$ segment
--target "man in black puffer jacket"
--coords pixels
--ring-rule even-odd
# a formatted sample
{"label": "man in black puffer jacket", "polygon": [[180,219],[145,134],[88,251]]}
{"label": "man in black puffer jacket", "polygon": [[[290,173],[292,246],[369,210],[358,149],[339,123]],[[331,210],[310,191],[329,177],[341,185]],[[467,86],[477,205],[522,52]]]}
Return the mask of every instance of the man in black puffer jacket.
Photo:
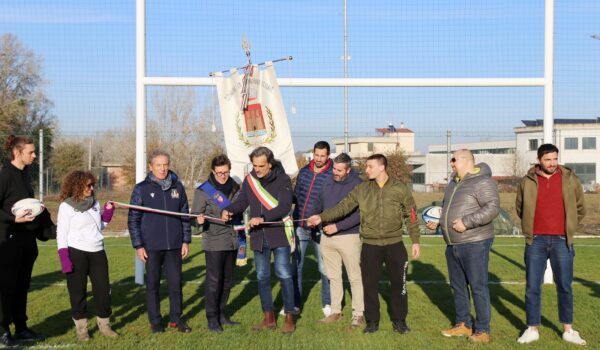
{"label": "man in black puffer jacket", "polygon": [[[164,264],[167,279],[170,305],[169,327],[176,328],[182,332],[187,333],[192,330],[181,320],[182,308],[182,285],[181,281],[182,265],[182,259],[188,256],[191,239],[191,231],[189,218],[171,215],[167,215],[131,209],[128,215],[128,227],[133,246],[136,250],[137,257],[146,264],[146,299],[150,324],[152,332],[156,333],[165,332],[161,321],[159,292],[161,273]],[[168,153],[156,150],[150,154],[150,166],[151,170],[146,179],[135,186],[131,198],[131,204],[157,209],[189,214],[189,208],[186,194],[183,184],[178,180],[177,175],[169,170],[170,157]]]}
{"label": "man in black puffer jacket", "polygon": [[[463,149],[454,152],[451,162],[453,172],[444,196],[441,219],[439,223],[427,223],[428,229],[434,229],[441,225],[447,246],[445,255],[447,260],[450,283],[453,290],[456,315],[455,327],[441,331],[444,337],[468,336],[470,341],[485,343],[490,341],[490,330],[491,308],[488,284],[488,271],[489,255],[494,236],[493,220],[499,213],[499,196],[496,182],[491,177],[491,170],[485,162],[475,165],[473,154],[469,150]],[[470,310],[469,285],[475,307],[476,319],[473,327]]]}

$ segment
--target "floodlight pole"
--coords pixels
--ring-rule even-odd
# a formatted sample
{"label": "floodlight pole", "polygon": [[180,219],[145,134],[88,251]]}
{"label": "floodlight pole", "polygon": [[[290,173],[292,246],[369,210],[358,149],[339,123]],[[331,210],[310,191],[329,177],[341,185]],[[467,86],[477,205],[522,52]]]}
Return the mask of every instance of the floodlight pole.
{"label": "floodlight pole", "polygon": [[[349,155],[349,147],[348,122],[349,118],[348,115],[348,86],[344,86],[344,151]],[[348,79],[348,46],[347,39],[348,41],[347,24],[347,0],[344,0],[344,58],[343,56],[344,64],[344,79]]]}

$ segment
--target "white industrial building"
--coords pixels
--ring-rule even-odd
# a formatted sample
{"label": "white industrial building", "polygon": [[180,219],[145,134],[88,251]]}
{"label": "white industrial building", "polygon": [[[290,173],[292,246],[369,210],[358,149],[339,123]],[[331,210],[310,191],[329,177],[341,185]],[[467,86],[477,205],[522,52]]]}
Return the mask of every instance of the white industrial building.
{"label": "white industrial building", "polygon": [[[348,140],[350,156],[354,159],[365,158],[374,153],[387,153],[396,149],[402,149],[408,157],[408,162],[413,165],[413,190],[418,191],[432,191],[447,184],[450,157],[448,153],[446,144],[429,145],[427,154],[421,154],[415,150],[415,135],[412,130],[405,128],[403,124],[397,129],[391,124],[386,128],[375,129],[382,136],[354,137]],[[543,142],[543,119],[523,120],[523,126],[514,127],[515,139],[500,141],[487,141],[463,143],[450,143],[450,153],[459,149],[470,149],[474,154],[476,163],[485,162],[491,167],[493,177],[499,179],[523,176],[532,165],[537,163],[537,149]],[[593,119],[554,119],[554,143],[559,149],[559,162],[573,169],[586,188],[590,189],[600,182],[600,154],[597,143],[600,136],[600,118]],[[344,139],[334,139],[336,153],[344,152]]]}
{"label": "white industrial building", "polygon": [[[543,120],[523,120],[524,126],[514,128],[515,140],[499,141],[493,141],[451,144],[450,148],[451,152],[460,149],[468,149],[473,151],[476,163],[485,162],[490,166],[494,177],[501,178],[519,176],[523,176],[532,165],[537,163],[537,149],[543,142]],[[600,182],[600,153],[597,148],[597,141],[600,136],[600,118],[594,119],[554,119],[554,143],[559,149],[559,162],[574,170],[581,180],[585,187],[591,187]],[[448,163],[447,144],[429,145],[426,157],[416,157],[412,163],[416,165],[413,178],[415,189],[427,191],[447,182]]]}

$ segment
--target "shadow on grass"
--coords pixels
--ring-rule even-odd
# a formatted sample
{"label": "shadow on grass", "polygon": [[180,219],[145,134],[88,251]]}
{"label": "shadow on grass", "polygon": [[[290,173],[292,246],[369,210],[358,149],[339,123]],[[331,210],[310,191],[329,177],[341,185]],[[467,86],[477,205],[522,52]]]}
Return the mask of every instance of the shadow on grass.
{"label": "shadow on grass", "polygon": [[421,288],[432,304],[436,306],[448,320],[453,325],[455,313],[453,302],[453,297],[450,286],[447,284],[439,284],[446,281],[446,276],[432,264],[424,263],[414,259],[411,263],[412,267],[412,271],[408,276],[408,280],[415,280],[417,285]]}
{"label": "shadow on grass", "polygon": [[[183,310],[189,309],[183,316],[184,319],[188,319],[197,315],[200,314],[205,304],[204,294],[205,282],[204,278],[196,290],[196,292],[183,303]],[[226,315],[231,316],[245,305],[245,304],[256,296],[256,291],[254,294],[246,290],[246,286],[243,291],[234,299],[229,301],[226,308]],[[232,290],[238,282],[247,279],[252,267],[253,259],[249,258],[248,259],[247,265],[241,267],[237,266],[234,269],[234,284]],[[247,300],[243,302],[239,301],[240,296],[245,296]],[[206,273],[202,273],[197,276],[202,278]]]}
{"label": "shadow on grass", "polygon": [[[296,300],[294,304],[299,304],[299,307],[302,309],[309,295],[321,279],[321,277],[315,255],[314,244],[311,239],[307,241],[307,244],[304,259],[304,263],[302,273],[302,286],[299,286],[297,276],[298,278],[298,269],[297,264],[299,263],[300,255],[300,251],[296,250],[293,254],[296,254],[297,263],[296,261],[292,262],[294,290],[297,291],[300,289],[300,301]],[[283,304],[281,295],[278,295],[276,305]],[[319,290],[319,300],[322,301],[321,290]]]}
{"label": "shadow on grass", "polygon": [[[491,291],[490,293],[492,304],[498,311],[500,314],[504,315],[507,320],[520,329],[524,329],[527,325],[511,313],[502,303],[502,299],[509,301],[523,310],[525,310],[524,296],[519,299],[499,284],[490,289],[498,290],[498,295],[496,296]],[[591,281],[575,277],[574,281],[579,283],[591,289],[592,296],[600,297],[600,285]],[[492,248],[491,252],[508,262],[524,271],[526,269],[525,265],[516,261]],[[558,335],[562,335],[562,331],[556,325],[546,318],[542,316],[542,324],[556,332]],[[497,275],[489,273],[490,281],[502,281]]]}
{"label": "shadow on grass", "polygon": [[524,271],[525,271],[525,266],[521,263],[520,263],[513,259],[499,252],[495,249],[492,247],[490,251],[497,256],[503,259],[513,265]]}

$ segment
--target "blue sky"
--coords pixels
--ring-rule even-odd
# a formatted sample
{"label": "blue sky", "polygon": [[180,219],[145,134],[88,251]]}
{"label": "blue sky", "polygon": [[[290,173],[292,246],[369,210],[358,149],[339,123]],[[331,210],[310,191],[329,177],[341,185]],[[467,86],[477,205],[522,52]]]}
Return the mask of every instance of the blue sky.
{"label": "blue sky", "polygon": [[[538,77],[543,75],[543,0],[482,1],[478,0],[393,1],[383,0],[362,1],[348,0],[349,77]],[[280,77],[343,77],[343,1],[296,0],[292,1],[217,1],[147,0],[147,22],[148,76],[207,76],[208,72],[242,65],[245,58],[239,44],[243,33],[251,40],[254,62],[294,55],[294,62],[276,65]],[[123,125],[125,110],[135,104],[135,0],[98,0],[3,0],[0,4],[0,33],[11,32],[43,59],[47,93],[54,102],[61,132],[66,135],[86,135]],[[374,128],[402,122],[417,133],[417,144],[422,151],[427,143],[443,143],[446,130],[451,129],[457,136],[456,140],[507,139],[522,119],[541,118],[543,113],[543,92],[541,88],[356,88],[350,90],[350,135],[373,134]],[[589,35],[600,34],[600,0],[557,0],[555,12],[555,117],[594,118],[600,116],[600,42]],[[296,149],[306,149],[319,138],[329,139],[343,134],[343,91],[339,88],[283,88],[286,106],[296,105],[297,114],[288,114]],[[212,93],[211,88],[198,88],[198,101],[203,104]]]}

